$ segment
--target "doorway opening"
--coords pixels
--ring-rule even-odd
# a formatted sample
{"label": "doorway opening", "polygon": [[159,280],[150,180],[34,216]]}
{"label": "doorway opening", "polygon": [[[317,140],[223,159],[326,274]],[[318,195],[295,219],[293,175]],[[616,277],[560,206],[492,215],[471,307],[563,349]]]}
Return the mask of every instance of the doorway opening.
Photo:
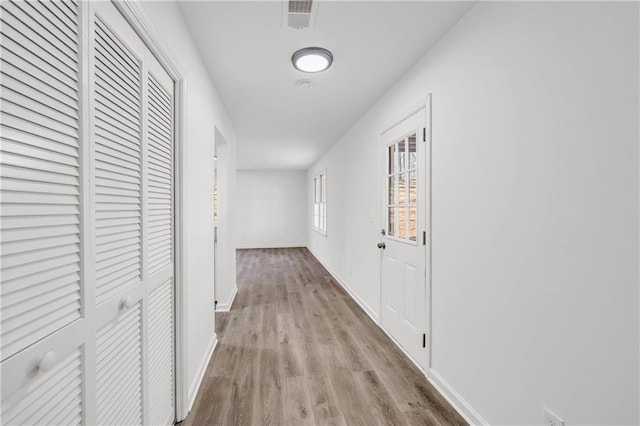
{"label": "doorway opening", "polygon": [[230,236],[231,220],[229,213],[229,185],[231,174],[235,172],[230,167],[230,152],[228,143],[217,127],[215,130],[213,168],[214,172],[213,195],[212,218],[214,226],[214,275],[213,279],[214,291],[214,307],[216,311],[228,311],[232,300],[228,283],[229,267],[228,253],[231,246]]}

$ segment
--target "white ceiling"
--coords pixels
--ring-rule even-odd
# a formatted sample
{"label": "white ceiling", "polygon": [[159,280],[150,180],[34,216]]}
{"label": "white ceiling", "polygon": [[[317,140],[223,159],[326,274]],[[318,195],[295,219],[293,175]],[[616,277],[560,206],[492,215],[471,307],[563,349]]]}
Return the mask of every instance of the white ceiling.
{"label": "white ceiling", "polygon": [[[237,168],[242,169],[306,169],[341,136],[471,7],[472,2],[430,1],[407,2],[403,1],[318,1],[314,28],[299,30],[283,28],[283,1],[181,1],[179,5],[237,132]],[[293,69],[290,58],[295,50],[308,46],[319,46],[331,50],[335,58],[332,67],[323,73],[306,74]],[[312,79],[315,85],[310,91],[295,86],[298,79]]]}

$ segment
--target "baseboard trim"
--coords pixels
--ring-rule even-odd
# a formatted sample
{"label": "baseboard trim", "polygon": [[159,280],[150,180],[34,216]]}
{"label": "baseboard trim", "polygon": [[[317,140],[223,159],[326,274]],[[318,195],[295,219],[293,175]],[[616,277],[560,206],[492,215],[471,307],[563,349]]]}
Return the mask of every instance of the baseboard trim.
{"label": "baseboard trim", "polygon": [[258,249],[281,248],[302,248],[306,247],[306,244],[297,244],[293,243],[295,244],[280,244],[258,245],[246,245],[236,246],[236,249],[244,250],[253,249]]}
{"label": "baseboard trim", "polygon": [[238,288],[239,287],[235,286],[229,300],[225,303],[218,303],[215,310],[217,312],[226,312],[230,311],[231,308],[236,296],[238,292]]}
{"label": "baseboard trim", "polygon": [[188,411],[191,411],[197,395],[203,380],[205,376],[206,370],[208,366],[212,356],[218,343],[217,335],[214,335],[206,354],[201,363],[196,378],[192,383],[189,390],[189,398]]}
{"label": "baseboard trim", "polygon": [[378,326],[379,324],[379,318],[377,313],[346,284],[318,255],[310,248],[308,246],[307,248],[310,252],[316,259],[332,276],[349,295],[365,312]]}
{"label": "baseboard trim", "polygon": [[427,371],[409,355],[399,343],[384,329],[379,321],[378,315],[356,294],[351,289],[312,249],[307,247],[311,253],[344,289],[349,295],[367,314],[386,335],[424,375],[433,386],[470,425],[489,425],[465,399],[432,368]]}
{"label": "baseboard trim", "polygon": [[428,380],[436,389],[470,425],[490,425],[464,398],[438,373],[432,368],[426,374]]}

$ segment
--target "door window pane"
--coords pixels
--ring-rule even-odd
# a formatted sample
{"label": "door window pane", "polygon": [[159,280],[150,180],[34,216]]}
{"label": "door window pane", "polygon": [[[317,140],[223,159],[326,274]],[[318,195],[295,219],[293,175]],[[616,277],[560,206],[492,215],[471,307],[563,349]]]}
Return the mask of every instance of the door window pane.
{"label": "door window pane", "polygon": [[395,173],[395,169],[396,169],[395,165],[397,160],[396,157],[396,146],[397,145],[393,144],[388,147],[388,174],[392,174]]}
{"label": "door window pane", "polygon": [[414,171],[410,172],[409,173],[409,178],[408,182],[409,192],[409,197],[408,204],[413,206],[417,205],[417,173]]}
{"label": "door window pane", "polygon": [[410,207],[409,210],[409,239],[412,241],[416,241],[417,237],[417,208],[415,207]]}
{"label": "door window pane", "polygon": [[398,181],[397,176],[392,176],[388,178],[387,186],[388,184],[388,198],[387,203],[388,205],[392,205],[396,204],[396,199],[397,189],[396,189],[398,184],[397,179]]}
{"label": "door window pane", "polygon": [[416,134],[414,133],[413,135],[409,136],[407,140],[408,144],[408,169],[410,170],[416,168],[417,157]]}
{"label": "door window pane", "polygon": [[405,175],[404,173],[397,176],[398,180],[398,195],[397,204],[401,205],[406,203],[407,198],[406,191],[407,187],[406,178],[406,173]]}
{"label": "door window pane", "polygon": [[387,210],[388,210],[387,215],[387,235],[392,236],[396,236],[396,227],[395,212],[396,208],[392,207],[388,207]]}
{"label": "door window pane", "polygon": [[400,238],[406,238],[406,233],[407,215],[407,211],[406,207],[399,207],[398,210],[398,232],[397,236]]}
{"label": "door window pane", "polygon": [[417,199],[418,195],[417,170],[418,166],[417,149],[417,133],[415,132],[391,145],[387,145],[387,178],[386,182],[387,188],[386,210],[387,220],[387,235],[393,237],[410,241],[417,241],[418,227]]}

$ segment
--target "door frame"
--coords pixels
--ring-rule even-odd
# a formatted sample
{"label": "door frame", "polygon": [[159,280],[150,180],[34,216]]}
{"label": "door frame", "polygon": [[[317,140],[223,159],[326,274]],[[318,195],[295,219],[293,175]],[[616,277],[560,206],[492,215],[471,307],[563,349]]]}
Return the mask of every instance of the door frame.
{"label": "door frame", "polygon": [[[426,364],[422,365],[400,346],[383,326],[382,319],[383,302],[382,297],[382,262],[379,263],[379,288],[378,325],[408,357],[416,366],[426,374],[431,369],[432,349],[432,231],[432,105],[432,94],[428,93],[423,98],[412,104],[413,106],[389,122],[379,133],[381,138],[393,128],[419,111],[424,110],[425,135],[425,147],[423,151],[426,158],[424,162],[426,184],[421,195],[425,197],[426,207],[422,214],[428,214],[425,219],[426,243],[425,249],[426,253],[425,266],[426,270],[425,281],[425,305],[426,309],[425,316],[426,350]],[[381,183],[386,186],[385,177],[384,161],[379,161],[379,172],[382,177]],[[384,196],[380,196],[381,203],[379,211],[383,213],[385,204]],[[386,229],[386,217],[382,214],[381,221],[382,229]]]}
{"label": "door frame", "polygon": [[186,168],[186,158],[184,144],[186,140],[186,107],[187,85],[184,70],[177,59],[170,53],[170,49],[162,40],[161,33],[149,17],[140,0],[118,1],[111,1],[169,75],[174,83],[174,246],[174,286],[175,294],[174,299],[175,317],[174,321],[175,339],[175,422],[185,420],[189,412],[187,361],[187,312],[186,308],[187,294],[187,269],[184,262],[187,257],[185,214],[185,205],[187,190],[185,174]]}

